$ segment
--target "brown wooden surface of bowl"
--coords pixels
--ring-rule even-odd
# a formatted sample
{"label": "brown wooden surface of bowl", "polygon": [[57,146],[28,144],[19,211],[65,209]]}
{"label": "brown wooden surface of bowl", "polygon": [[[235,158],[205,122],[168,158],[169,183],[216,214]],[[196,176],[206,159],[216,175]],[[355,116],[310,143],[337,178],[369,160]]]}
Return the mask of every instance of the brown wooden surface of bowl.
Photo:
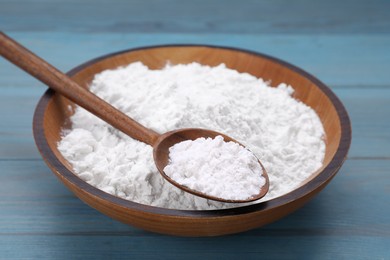
{"label": "brown wooden surface of bowl", "polygon": [[253,205],[221,210],[180,210],[168,209],[144,205],[119,198],[104,192],[90,185],[78,177],[72,172],[72,168],[57,149],[57,144],[60,139],[62,129],[70,126],[69,118],[73,112],[70,108],[73,104],[65,98],[50,90],[46,92],[39,102],[35,111],[33,124],[34,136],[38,148],[47,164],[61,181],[84,202],[106,215],[128,224],[155,232],[174,235],[189,236],[214,236],[235,233],[252,229],[270,223],[287,215],[300,207],[323,188],[334,176],[345,160],[351,141],[351,128],[348,115],[343,105],[329,88],[312,76],[298,68],[280,60],[261,54],[237,49],[211,46],[189,45],[167,45],[134,49],[116,53],[101,57],[79,66],[68,73],[74,80],[84,87],[88,87],[95,74],[107,69],[112,69],[137,61],[141,61],[151,69],[159,69],[163,67],[169,62],[173,64],[197,62],[206,65],[215,66],[225,62],[227,67],[241,72],[245,72],[272,82],[271,86],[275,86],[283,82],[292,86],[295,91],[293,96],[315,110],[319,116],[326,132],[326,152],[323,166],[310,177],[303,185],[289,193],[271,200]]}

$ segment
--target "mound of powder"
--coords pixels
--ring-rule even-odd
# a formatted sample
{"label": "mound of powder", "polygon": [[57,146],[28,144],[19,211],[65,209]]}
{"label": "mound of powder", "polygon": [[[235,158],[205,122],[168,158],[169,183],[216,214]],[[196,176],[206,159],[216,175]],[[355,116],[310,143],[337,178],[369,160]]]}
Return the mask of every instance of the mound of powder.
{"label": "mound of powder", "polygon": [[178,183],[191,189],[205,194],[211,196],[228,200],[246,200],[259,194],[261,189],[265,183],[265,178],[262,176],[263,172],[262,168],[257,159],[251,152],[244,147],[234,142],[225,142],[222,136],[219,135],[214,138],[199,138],[195,140],[188,140],[176,144],[169,149],[169,163],[163,170],[169,177]]}
{"label": "mound of powder", "polygon": [[[184,65],[167,66],[161,70],[151,70],[139,61],[113,70],[104,71],[96,75],[90,87],[91,91],[145,126],[161,133],[180,128],[193,127],[205,128],[221,132],[242,143],[260,159],[268,173],[270,183],[269,192],[261,201],[269,200],[287,193],[296,188],[322,165],[325,151],[324,130],[319,118],[311,108],[291,97],[293,88],[284,84],[270,88],[268,83],[251,75],[226,68],[223,64],[215,67],[203,66],[196,63]],[[57,148],[69,162],[78,176],[90,184],[109,193],[134,202],[167,208],[186,209],[211,209],[233,207],[237,205],[207,200],[182,191],[171,184],[160,175],[154,164],[152,153],[152,147],[127,136],[81,108],[77,108],[71,118],[72,129],[64,131]]]}

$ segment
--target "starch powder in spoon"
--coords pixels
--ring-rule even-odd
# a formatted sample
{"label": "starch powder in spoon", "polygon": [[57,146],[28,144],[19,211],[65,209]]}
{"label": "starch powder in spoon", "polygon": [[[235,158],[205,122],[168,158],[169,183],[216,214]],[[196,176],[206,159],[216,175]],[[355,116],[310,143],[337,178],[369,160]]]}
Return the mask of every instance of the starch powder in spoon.
{"label": "starch powder in spoon", "polygon": [[234,142],[225,142],[222,136],[219,135],[214,138],[199,138],[195,140],[187,140],[173,145],[169,150],[169,163],[163,170],[172,180],[191,189],[205,194],[211,196],[227,200],[246,200],[259,194],[266,181],[262,175],[263,170],[256,157],[248,150],[244,147]]}
{"label": "starch powder in spoon", "polygon": [[[183,65],[167,66],[160,70],[152,70],[139,62],[112,70],[106,70],[96,75],[90,86],[90,90],[140,123],[157,132],[162,133],[181,128],[206,128],[226,134],[244,145],[260,159],[268,174],[270,185],[267,195],[258,201],[266,201],[285,194],[297,188],[317,170],[321,167],[325,152],[324,130],[319,118],[311,108],[292,97],[293,87],[282,84],[270,88],[270,83],[246,73],[240,73],[221,64],[215,67],[204,66],[197,63]],[[90,184],[112,195],[143,204],[167,208],[201,210],[236,207],[237,204],[222,203],[201,198],[183,191],[171,184],[162,177],[155,166],[152,154],[152,147],[129,137],[78,106],[71,118],[72,128],[63,131],[63,135],[58,145],[59,150],[78,176]]]}

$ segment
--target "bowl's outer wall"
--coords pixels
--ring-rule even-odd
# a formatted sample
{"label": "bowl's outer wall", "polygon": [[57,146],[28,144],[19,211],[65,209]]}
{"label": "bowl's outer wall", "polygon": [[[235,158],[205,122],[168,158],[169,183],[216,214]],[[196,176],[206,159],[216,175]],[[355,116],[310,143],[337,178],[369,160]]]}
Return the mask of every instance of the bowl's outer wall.
{"label": "bowl's outer wall", "polygon": [[150,47],[130,50],[112,54],[93,60],[74,69],[68,74],[83,87],[88,87],[95,74],[107,69],[112,69],[137,61],[141,61],[152,69],[158,69],[164,67],[168,62],[174,64],[196,62],[206,65],[215,66],[225,62],[227,67],[234,69],[240,72],[246,72],[266,80],[271,80],[271,85],[276,86],[281,83],[286,83],[294,87],[294,97],[300,100],[314,109],[320,117],[325,129],[327,147],[323,167],[315,173],[299,188],[285,195],[267,202],[249,206],[225,210],[199,211],[189,211],[166,209],[143,205],[118,198],[101,191],[85,182],[72,173],[72,167],[62,156],[57,148],[57,144],[61,137],[62,128],[70,127],[69,118],[73,112],[73,104],[65,98],[49,90],[45,94],[41,99],[34,114],[34,136],[37,146],[46,162],[59,179],[82,200],[92,207],[109,216],[122,222],[155,232],[174,235],[189,236],[211,236],[235,233],[252,229],[272,222],[281,218],[299,208],[317,193],[326,186],[341,166],[345,159],[351,142],[351,129],[348,114],[339,100],[324,84],[305,72],[284,62],[268,56],[251,52],[228,48],[209,46],[181,46],[176,45]]}

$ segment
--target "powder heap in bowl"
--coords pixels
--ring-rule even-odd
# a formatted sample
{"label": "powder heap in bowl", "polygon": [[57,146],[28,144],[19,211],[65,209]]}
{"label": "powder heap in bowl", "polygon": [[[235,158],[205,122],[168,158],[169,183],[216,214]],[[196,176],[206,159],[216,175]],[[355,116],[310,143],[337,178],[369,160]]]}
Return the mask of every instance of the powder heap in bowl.
{"label": "powder heap in bowl", "polygon": [[[265,201],[285,194],[297,188],[318,169],[321,167],[325,152],[324,129],[317,114],[310,107],[292,98],[293,88],[284,84],[271,88],[268,83],[251,75],[226,68],[224,64],[214,67],[205,66],[195,63],[184,65],[167,66],[160,70],[151,70],[139,61],[113,70],[104,71],[96,75],[90,87],[91,91],[145,126],[161,133],[181,128],[205,128],[224,133],[243,144],[259,158],[267,171],[270,184],[269,192],[261,201]],[[172,185],[160,175],[154,164],[152,153],[152,147],[127,136],[83,109],[78,107],[71,118],[72,128],[63,131],[63,138],[58,144],[58,149],[69,162],[78,176],[90,184],[111,194],[139,203],[166,208],[206,210],[233,207],[238,205],[207,200],[185,192]]]}

